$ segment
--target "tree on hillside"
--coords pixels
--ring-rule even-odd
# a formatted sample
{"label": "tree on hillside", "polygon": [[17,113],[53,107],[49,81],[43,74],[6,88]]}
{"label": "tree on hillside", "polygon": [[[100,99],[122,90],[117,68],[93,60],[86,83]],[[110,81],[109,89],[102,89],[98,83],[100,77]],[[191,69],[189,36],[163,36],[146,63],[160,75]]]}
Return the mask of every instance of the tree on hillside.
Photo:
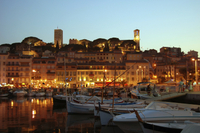
{"label": "tree on hillside", "polygon": [[11,53],[15,53],[16,49],[16,45],[20,45],[22,43],[17,42],[16,43],[12,43],[10,47],[10,51]]}
{"label": "tree on hillside", "polygon": [[[38,47],[42,47],[42,51],[45,52],[47,50],[54,52],[53,53],[58,51],[55,50],[57,49],[51,46],[40,46]],[[59,50],[59,49],[58,48],[58,50]]]}
{"label": "tree on hillside", "polygon": [[121,42],[119,39],[120,38],[116,38],[115,37],[108,39],[108,42],[109,46],[113,47],[117,44]]}
{"label": "tree on hillside", "polygon": [[50,42],[51,43],[47,43],[46,46],[49,46],[53,47],[54,45],[54,43]]}
{"label": "tree on hillside", "polygon": [[80,51],[81,50],[82,51],[86,48],[82,45],[78,44],[73,44],[72,48],[73,46],[72,51]]}
{"label": "tree on hillside", "polygon": [[131,40],[126,40],[122,42],[120,46],[125,48],[126,49],[131,49],[129,48],[133,49],[132,48],[137,45],[137,43],[135,41]]}
{"label": "tree on hillside", "polygon": [[12,44],[4,43],[6,44],[1,44],[0,46],[6,46],[10,47],[11,45]]}
{"label": "tree on hillside", "polygon": [[94,40],[92,44],[95,46],[97,46],[99,44],[105,43],[104,44],[108,41],[107,40],[102,38],[97,38],[99,39]]}
{"label": "tree on hillside", "polygon": [[43,41],[42,40],[36,37],[29,36],[31,37],[25,37],[27,38],[23,39],[21,43],[25,43],[31,45],[35,45],[33,44],[39,41]]}
{"label": "tree on hillside", "polygon": [[56,47],[56,53],[58,53],[59,49],[59,45],[57,40]]}
{"label": "tree on hillside", "polygon": [[109,51],[109,47],[107,42],[106,41],[105,46],[103,50],[104,52]]}
{"label": "tree on hillside", "polygon": [[91,49],[91,52],[100,52],[101,49],[99,47],[95,46],[95,47],[92,48],[94,49]]}

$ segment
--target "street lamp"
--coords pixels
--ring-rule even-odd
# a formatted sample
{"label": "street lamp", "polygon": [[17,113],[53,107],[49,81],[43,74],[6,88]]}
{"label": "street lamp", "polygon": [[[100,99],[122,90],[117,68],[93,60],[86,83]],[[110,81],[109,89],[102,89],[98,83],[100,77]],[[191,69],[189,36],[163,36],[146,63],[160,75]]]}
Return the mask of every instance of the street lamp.
{"label": "street lamp", "polygon": [[34,87],[35,76],[36,70],[33,69],[32,72],[34,73],[34,77],[33,86]]}
{"label": "street lamp", "polygon": [[14,87],[14,78],[10,79],[12,80],[12,83]]}
{"label": "street lamp", "polygon": [[199,60],[192,58],[192,61],[195,61],[195,75],[196,79],[195,77],[196,81],[196,85],[198,85],[198,73],[197,66],[198,68],[197,64],[198,66],[197,61]]}

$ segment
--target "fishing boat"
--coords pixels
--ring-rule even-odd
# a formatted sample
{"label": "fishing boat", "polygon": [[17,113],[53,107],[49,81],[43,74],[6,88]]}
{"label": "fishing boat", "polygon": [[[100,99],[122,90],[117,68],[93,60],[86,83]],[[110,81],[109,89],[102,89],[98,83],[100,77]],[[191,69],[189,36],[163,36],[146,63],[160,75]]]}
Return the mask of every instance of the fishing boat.
{"label": "fishing boat", "polygon": [[33,91],[29,91],[27,94],[28,97],[33,97],[37,94]]}
{"label": "fishing boat", "polygon": [[58,95],[53,95],[53,103],[56,104],[65,104],[66,106],[66,95],[62,94],[56,94]]}
{"label": "fishing boat", "polygon": [[115,125],[112,120],[114,116],[127,113],[130,113],[137,109],[141,109],[145,108],[148,104],[145,102],[133,102],[131,103],[121,104],[121,106],[118,106],[116,103],[113,109],[111,106],[111,108],[95,107],[96,110],[98,110],[100,118],[101,124],[103,126],[111,125]]}
{"label": "fishing boat", "polygon": [[18,89],[12,93],[14,94],[12,95],[19,97],[23,97],[28,93],[22,89]]}
{"label": "fishing boat", "polygon": [[45,96],[45,92],[43,91],[40,91],[36,92],[35,96],[38,97],[44,97]]}
{"label": "fishing boat", "polygon": [[165,121],[157,122],[147,121],[143,121],[139,114],[137,110],[134,111],[139,122],[141,126],[144,133],[164,133],[168,132],[173,133],[182,133],[182,130],[186,128],[192,127],[196,126],[194,127],[198,126],[198,130],[196,127],[196,130],[200,131],[200,123],[198,122],[194,122],[186,120],[184,121],[179,121],[173,120],[175,121],[171,121],[163,122]]}
{"label": "fishing boat", "polygon": [[161,96],[157,91],[156,89],[156,85],[154,83],[150,82],[139,82],[136,87],[135,85],[130,91],[132,96],[133,96],[139,99],[149,99],[149,98]]}
{"label": "fishing boat", "polygon": [[[200,113],[197,112],[192,110],[194,108],[198,108],[198,105],[193,105],[173,103],[156,102],[152,102],[145,108],[148,108],[149,109],[145,109],[137,110],[139,115],[143,121],[156,122],[158,123],[163,122],[167,123],[173,121],[184,121],[188,120],[189,121],[199,121],[200,117]],[[113,118],[113,122],[125,132],[133,132],[140,131],[143,129],[138,125],[140,125],[138,121],[137,117],[135,113],[128,113],[126,114],[118,115],[114,117]],[[133,126],[136,127],[138,128],[133,128]]]}
{"label": "fishing boat", "polygon": [[[94,104],[96,102],[97,103],[101,103],[102,99],[101,97],[93,96],[78,95],[75,95],[73,99],[74,102],[79,103],[89,103]],[[113,101],[113,99],[107,99],[103,98],[103,103],[107,103],[111,104]],[[120,98],[114,98],[114,102],[117,103],[123,103],[124,101]]]}
{"label": "fishing boat", "polygon": [[[71,101],[67,101],[67,109],[68,113],[75,114],[94,114],[95,107],[95,103],[92,101],[93,102],[87,101],[90,103],[84,102],[86,103],[82,103]],[[112,107],[112,104],[108,103],[101,103],[101,107]],[[117,100],[114,102],[115,106],[122,106],[120,105],[125,103],[121,102],[121,99],[120,102],[118,102]],[[111,102],[113,101],[108,101]],[[100,102],[99,103],[100,105]]]}

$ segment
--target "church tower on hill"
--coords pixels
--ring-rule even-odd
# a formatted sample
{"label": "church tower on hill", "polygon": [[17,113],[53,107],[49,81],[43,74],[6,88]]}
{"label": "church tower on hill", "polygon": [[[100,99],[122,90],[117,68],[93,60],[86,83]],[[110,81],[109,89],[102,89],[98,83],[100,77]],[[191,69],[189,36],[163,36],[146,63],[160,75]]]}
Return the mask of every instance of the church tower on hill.
{"label": "church tower on hill", "polygon": [[140,49],[140,32],[137,28],[135,31],[134,29],[134,40],[137,44],[136,47],[136,51],[138,51],[139,53]]}
{"label": "church tower on hill", "polygon": [[59,48],[63,47],[63,31],[60,29],[55,29],[54,32],[54,46],[55,48],[58,42]]}

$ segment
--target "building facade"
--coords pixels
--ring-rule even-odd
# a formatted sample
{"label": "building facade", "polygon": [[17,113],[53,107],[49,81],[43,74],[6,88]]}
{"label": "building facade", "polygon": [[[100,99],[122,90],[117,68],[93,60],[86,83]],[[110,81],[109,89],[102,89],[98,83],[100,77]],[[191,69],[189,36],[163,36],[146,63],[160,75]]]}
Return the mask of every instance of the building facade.
{"label": "building facade", "polygon": [[8,56],[8,53],[0,53],[0,86],[6,85],[7,82],[6,77],[6,64]]}

